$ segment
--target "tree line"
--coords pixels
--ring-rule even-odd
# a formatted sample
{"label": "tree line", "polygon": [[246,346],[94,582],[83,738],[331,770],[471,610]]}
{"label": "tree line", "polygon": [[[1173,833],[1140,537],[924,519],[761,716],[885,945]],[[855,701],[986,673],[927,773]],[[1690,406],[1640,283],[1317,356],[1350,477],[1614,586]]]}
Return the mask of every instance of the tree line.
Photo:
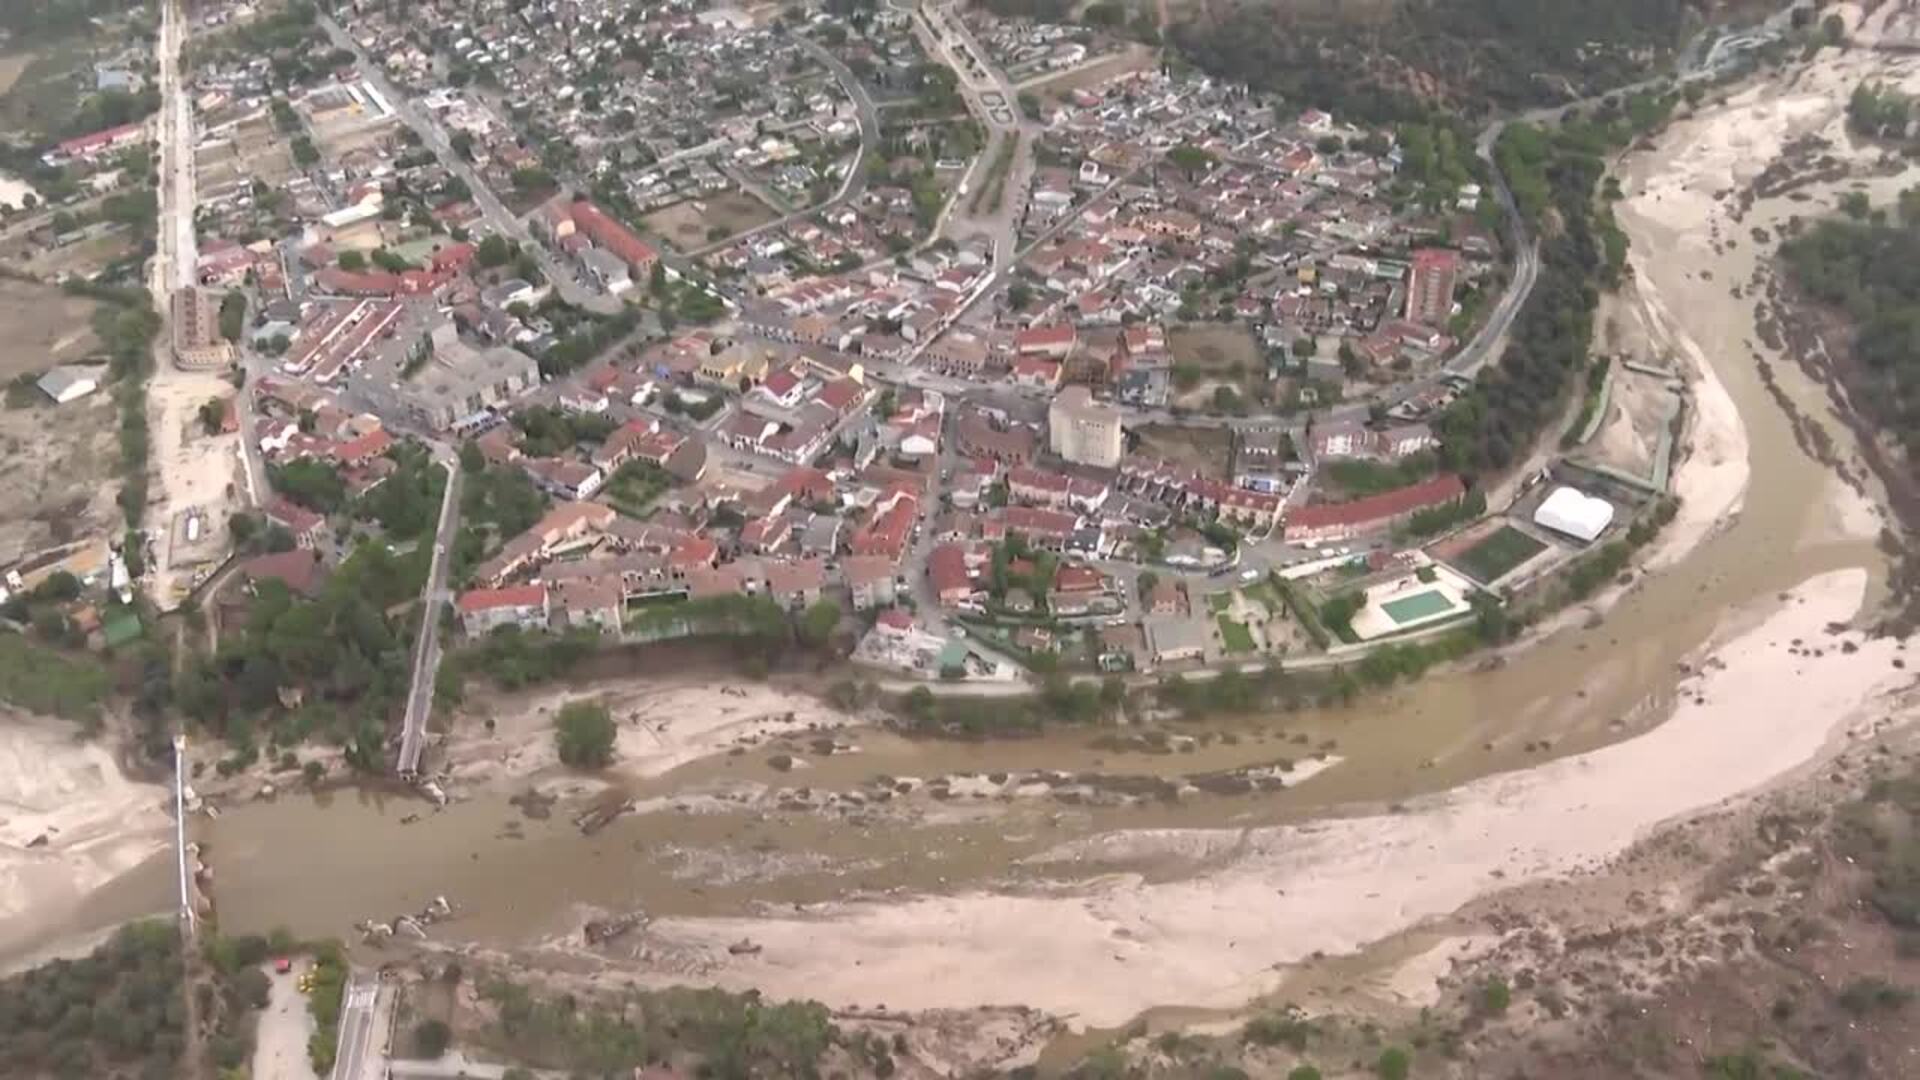
{"label": "tree line", "polygon": [[1920,452],[1920,187],[1901,194],[1894,219],[1856,221],[1835,218],[1819,221],[1782,244],[1780,251],[1795,284],[1813,300],[1843,310],[1852,322],[1852,401],[1913,455]]}
{"label": "tree line", "polygon": [[1373,5],[1237,3],[1222,10],[1207,10],[1174,26],[1170,36],[1182,53],[1210,74],[1282,95],[1298,107],[1314,106],[1367,122],[1421,121],[1436,111],[1459,110],[1475,115],[1491,108],[1522,109],[1562,100],[1566,87],[1588,90],[1632,81],[1679,44],[1689,22],[1692,0],[1628,0],[1604,4],[1570,0],[1391,0]]}

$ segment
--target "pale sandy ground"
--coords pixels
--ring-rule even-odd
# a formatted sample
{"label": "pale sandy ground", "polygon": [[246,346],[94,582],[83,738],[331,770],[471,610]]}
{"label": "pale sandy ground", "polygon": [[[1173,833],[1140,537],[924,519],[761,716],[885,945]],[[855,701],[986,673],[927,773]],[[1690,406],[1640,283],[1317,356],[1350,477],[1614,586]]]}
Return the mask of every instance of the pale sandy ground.
{"label": "pale sandy ground", "polygon": [[1654,291],[1646,286],[1645,261],[1656,256],[1633,248],[1630,260],[1635,267],[1633,297],[1655,342],[1668,347],[1675,366],[1686,375],[1691,392],[1688,460],[1672,476],[1672,491],[1680,498],[1679,510],[1640,564],[1645,572],[1656,572],[1679,562],[1739,510],[1750,476],[1747,433],[1735,404],[1700,346],[1673,318]]}
{"label": "pale sandy ground", "polygon": [[[1092,838],[1056,851],[1056,857],[1131,858],[1236,851],[1228,866],[1202,879],[1148,884],[1128,874],[1070,891],[918,897],[894,903],[837,903],[778,918],[663,919],[650,932],[667,953],[706,955],[716,966],[705,974],[723,985],[828,1002],[922,1009],[1022,1002],[1090,1026],[1114,1025],[1159,1004],[1233,1008],[1275,985],[1279,968],[1317,952],[1349,952],[1510,883],[1595,869],[1660,823],[1737,798],[1808,762],[1887,691],[1910,680],[1890,665],[1897,644],[1826,632],[1859,610],[1867,580],[1865,571],[1837,571],[1805,582],[1777,612],[1722,644],[1671,720],[1638,738],[1521,773],[1492,777],[1413,805],[1404,813],[1268,829],[1139,831]],[[728,958],[725,947],[746,936],[764,947],[759,955]],[[1820,659],[1788,653],[1794,638],[1821,645]]]}
{"label": "pale sandy ground", "polygon": [[462,720],[463,736],[455,743],[449,773],[455,781],[480,781],[504,775],[525,776],[559,765],[552,732],[553,720],[562,707],[571,701],[596,701],[606,706],[619,727],[613,775],[642,778],[658,776],[687,763],[722,753],[737,745],[756,745],[780,736],[806,733],[809,726],[838,727],[850,719],[811,696],[794,693],[766,683],[719,681],[663,685],[657,677],[602,683],[588,691],[568,689],[535,691],[502,699],[488,712],[496,727],[491,734],[465,734],[479,725]]}
{"label": "pale sandy ground", "polygon": [[275,974],[270,965],[264,965],[271,984],[269,1005],[260,1014],[256,1032],[251,1074],[253,1080],[316,1080],[306,1045],[316,1029],[306,997],[299,992],[295,974]]}
{"label": "pale sandy ground", "polygon": [[[128,781],[103,746],[75,741],[73,726],[38,719],[0,710],[0,956],[37,940],[83,896],[148,859],[171,843],[171,820],[165,809],[167,788]],[[27,847],[40,836],[48,837],[44,846]]]}
{"label": "pale sandy ground", "polygon": [[163,356],[148,388],[148,417],[152,440],[151,467],[155,474],[149,493],[148,529],[155,539],[156,561],[148,594],[164,609],[170,609],[192,588],[195,565],[179,565],[172,540],[177,517],[195,507],[206,513],[206,527],[214,531],[195,548],[211,553],[208,570],[226,553],[225,533],[240,475],[240,435],[209,436],[203,432],[196,412],[212,398],[230,396],[234,387],[218,374],[172,371],[169,359]]}

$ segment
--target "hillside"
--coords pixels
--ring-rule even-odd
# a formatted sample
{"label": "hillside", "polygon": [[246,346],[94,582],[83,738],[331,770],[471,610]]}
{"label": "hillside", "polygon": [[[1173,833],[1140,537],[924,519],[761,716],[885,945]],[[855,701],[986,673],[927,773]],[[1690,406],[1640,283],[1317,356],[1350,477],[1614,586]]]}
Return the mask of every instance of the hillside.
{"label": "hillside", "polygon": [[1207,71],[1281,93],[1300,103],[1368,120],[1403,119],[1439,108],[1477,113],[1492,107],[1517,108],[1554,103],[1640,78],[1681,45],[1692,30],[1743,5],[1725,0],[1619,0],[1601,5],[1583,0],[1310,0],[1229,0],[1200,8],[1173,26],[1170,37],[1189,59]]}

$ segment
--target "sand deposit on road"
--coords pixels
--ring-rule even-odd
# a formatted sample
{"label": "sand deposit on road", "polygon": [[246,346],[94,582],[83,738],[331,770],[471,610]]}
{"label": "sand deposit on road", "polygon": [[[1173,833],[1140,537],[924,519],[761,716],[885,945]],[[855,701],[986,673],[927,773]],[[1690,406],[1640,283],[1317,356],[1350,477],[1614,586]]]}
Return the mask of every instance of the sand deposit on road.
{"label": "sand deposit on road", "polygon": [[[153,438],[153,459],[158,481],[151,489],[149,521],[159,555],[150,593],[162,608],[171,609],[191,590],[196,570],[211,568],[227,548],[225,537],[231,511],[244,504],[239,435],[206,435],[197,414],[203,404],[233,394],[233,385],[217,374],[176,371],[162,365],[148,385],[148,419]],[[182,516],[189,510],[202,511],[204,531],[191,546],[185,541]]]}
{"label": "sand deposit on road", "polygon": [[[691,952],[715,959],[707,976],[724,985],[828,1002],[921,1009],[1021,1002],[1094,1026],[1118,1024],[1154,1005],[1234,1007],[1276,984],[1279,969],[1319,951],[1348,952],[1512,883],[1597,869],[1656,825],[1740,797],[1815,759],[1840,731],[1864,720],[1886,693],[1911,680],[1891,666],[1897,643],[1826,632],[1860,610],[1868,574],[1851,569],[1811,578],[1776,611],[1714,650],[1708,672],[1691,680],[1673,719],[1638,738],[1521,773],[1492,777],[1411,806],[1407,813],[1256,830],[1177,830],[1112,834],[1068,845],[1056,857],[1114,858],[1234,852],[1225,869],[1200,879],[1150,884],[1126,874],[1083,889],[919,897],[899,902],[839,903],[777,919],[665,919],[652,928],[668,954]],[[725,947],[746,936],[764,947],[756,956],[728,958]]]}
{"label": "sand deposit on road", "polygon": [[163,809],[169,794],[165,787],[131,782],[123,776],[107,750],[97,744],[77,742],[71,726],[0,711],[0,956],[34,944],[82,898],[113,878],[125,874],[167,846],[172,836],[170,819]]}

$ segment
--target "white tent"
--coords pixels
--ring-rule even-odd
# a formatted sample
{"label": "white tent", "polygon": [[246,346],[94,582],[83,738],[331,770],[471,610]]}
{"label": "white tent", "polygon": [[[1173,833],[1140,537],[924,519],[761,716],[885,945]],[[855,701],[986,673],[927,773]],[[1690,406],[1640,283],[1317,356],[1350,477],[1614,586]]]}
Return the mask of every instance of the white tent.
{"label": "white tent", "polygon": [[1533,520],[1536,525],[1586,542],[1592,542],[1612,523],[1614,506],[1603,499],[1591,496],[1571,487],[1561,486],[1552,491],[1535,512]]}

